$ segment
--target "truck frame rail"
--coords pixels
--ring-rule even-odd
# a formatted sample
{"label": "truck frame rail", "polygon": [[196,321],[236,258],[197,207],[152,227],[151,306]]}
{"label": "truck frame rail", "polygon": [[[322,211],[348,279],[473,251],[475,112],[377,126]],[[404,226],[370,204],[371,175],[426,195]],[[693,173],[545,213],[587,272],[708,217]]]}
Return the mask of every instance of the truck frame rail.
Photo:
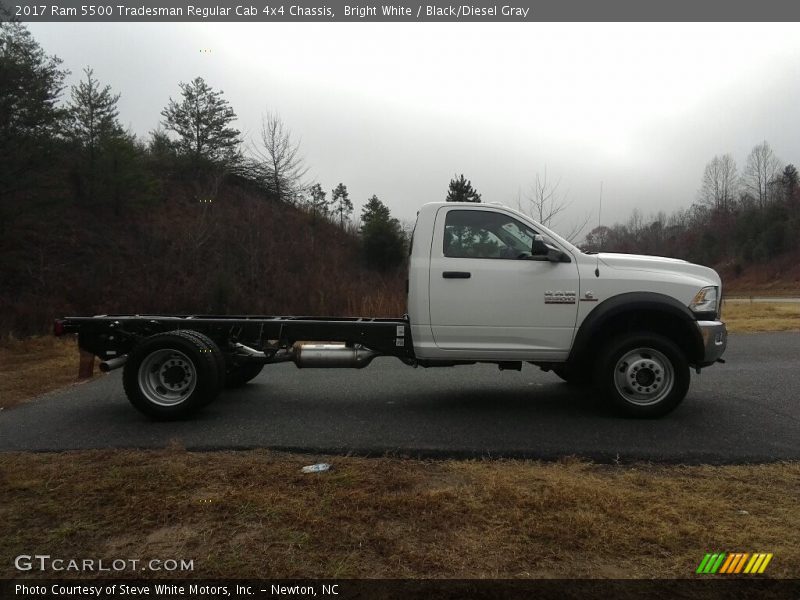
{"label": "truck frame rail", "polygon": [[264,353],[262,362],[267,363],[280,356],[279,351],[289,349],[297,342],[306,341],[336,342],[351,346],[362,346],[382,355],[395,356],[403,360],[413,360],[414,355],[408,319],[339,317],[244,315],[144,315],[105,315],[69,317],[55,320],[54,333],[58,336],[77,333],[80,348],[97,356],[103,360],[111,360],[127,354],[145,338],[161,333],[190,330],[203,334],[215,342],[225,354],[243,346]]}

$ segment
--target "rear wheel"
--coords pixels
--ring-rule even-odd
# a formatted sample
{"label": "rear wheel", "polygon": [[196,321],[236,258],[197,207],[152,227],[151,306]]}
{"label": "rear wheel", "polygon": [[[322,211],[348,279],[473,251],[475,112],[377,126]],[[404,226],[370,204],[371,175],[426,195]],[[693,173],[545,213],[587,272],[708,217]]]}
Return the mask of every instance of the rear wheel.
{"label": "rear wheel", "polygon": [[660,335],[644,332],[637,332],[617,337],[606,347],[595,373],[595,382],[611,405],[631,417],[652,418],[662,416],[674,410],[682,401],[687,393],[690,381],[689,365],[683,353],[674,342]]}
{"label": "rear wheel", "polygon": [[144,340],[130,354],[123,373],[123,383],[126,394],[133,406],[149,417],[159,420],[173,420],[187,417],[213,400],[219,393],[223,374],[219,370],[214,350],[215,344],[197,332],[178,331],[154,335]]}
{"label": "rear wheel", "polygon": [[[204,334],[193,330],[179,330],[180,333],[194,337],[196,339],[205,346],[206,351],[210,352],[216,363],[219,376],[218,380],[219,391],[222,391],[225,382],[224,377],[226,370],[226,362],[223,354],[216,343]],[[208,402],[212,401],[216,397],[211,397]]]}
{"label": "rear wheel", "polygon": [[264,363],[244,363],[238,365],[230,364],[227,368],[225,379],[225,388],[235,388],[243,386],[260,374],[264,366]]}

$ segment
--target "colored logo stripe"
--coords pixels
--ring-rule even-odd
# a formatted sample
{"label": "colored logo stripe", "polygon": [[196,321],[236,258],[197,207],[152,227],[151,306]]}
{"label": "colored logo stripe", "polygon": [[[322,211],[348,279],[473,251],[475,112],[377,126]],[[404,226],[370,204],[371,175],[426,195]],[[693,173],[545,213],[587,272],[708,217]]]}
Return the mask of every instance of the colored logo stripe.
{"label": "colored logo stripe", "polygon": [[737,558],[734,562],[730,568],[729,573],[740,573],[743,568],[746,561],[749,555],[748,553],[739,553]]}
{"label": "colored logo stripe", "polygon": [[717,558],[715,562],[712,564],[709,572],[713,574],[717,572],[717,571],[721,565],[726,555],[725,553],[720,553]]}
{"label": "colored logo stripe", "polygon": [[734,558],[736,555],[732,553],[728,555],[727,559],[722,566],[720,573],[727,573],[730,566],[733,562]]}
{"label": "colored logo stripe", "polygon": [[700,574],[701,573],[705,573],[705,569],[710,559],[711,555],[711,554],[706,553],[703,559],[696,570],[696,573]]}
{"label": "colored logo stripe", "polygon": [[773,553],[706,553],[696,570],[697,574],[714,574],[718,573],[723,574],[762,574],[773,557]]}
{"label": "colored logo stripe", "polygon": [[743,571],[746,574],[758,572],[755,570],[753,570],[755,565],[764,559],[762,554],[753,554]]}
{"label": "colored logo stripe", "polygon": [[758,572],[759,574],[763,573],[769,563],[773,557],[773,553],[769,553],[762,555],[764,557],[760,565],[755,566],[759,569],[756,571],[754,567],[753,573]]}
{"label": "colored logo stripe", "polygon": [[709,574],[717,573],[717,570],[725,557],[725,553],[719,553],[709,554],[711,553],[705,555],[704,559],[701,562],[696,571],[696,573]]}

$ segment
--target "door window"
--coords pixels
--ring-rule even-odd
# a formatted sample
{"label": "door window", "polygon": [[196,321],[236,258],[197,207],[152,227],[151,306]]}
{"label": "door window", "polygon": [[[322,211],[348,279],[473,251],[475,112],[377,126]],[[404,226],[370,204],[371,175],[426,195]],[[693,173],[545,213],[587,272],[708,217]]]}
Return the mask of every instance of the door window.
{"label": "door window", "polygon": [[517,259],[523,256],[530,256],[531,247],[536,232],[516,219],[501,213],[479,210],[449,210],[445,222],[443,249],[444,256],[458,258],[511,259]]}

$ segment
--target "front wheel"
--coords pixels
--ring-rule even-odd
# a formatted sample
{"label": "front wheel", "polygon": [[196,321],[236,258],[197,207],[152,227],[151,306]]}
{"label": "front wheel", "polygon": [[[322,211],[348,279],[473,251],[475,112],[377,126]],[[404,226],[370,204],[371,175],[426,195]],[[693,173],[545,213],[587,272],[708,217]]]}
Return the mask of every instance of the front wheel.
{"label": "front wheel", "polygon": [[682,351],[669,339],[657,334],[645,332],[637,332],[616,337],[605,349],[595,371],[595,382],[610,404],[629,416],[644,418],[660,417],[674,410],[682,401],[687,393],[690,381],[690,375],[688,363]]}

